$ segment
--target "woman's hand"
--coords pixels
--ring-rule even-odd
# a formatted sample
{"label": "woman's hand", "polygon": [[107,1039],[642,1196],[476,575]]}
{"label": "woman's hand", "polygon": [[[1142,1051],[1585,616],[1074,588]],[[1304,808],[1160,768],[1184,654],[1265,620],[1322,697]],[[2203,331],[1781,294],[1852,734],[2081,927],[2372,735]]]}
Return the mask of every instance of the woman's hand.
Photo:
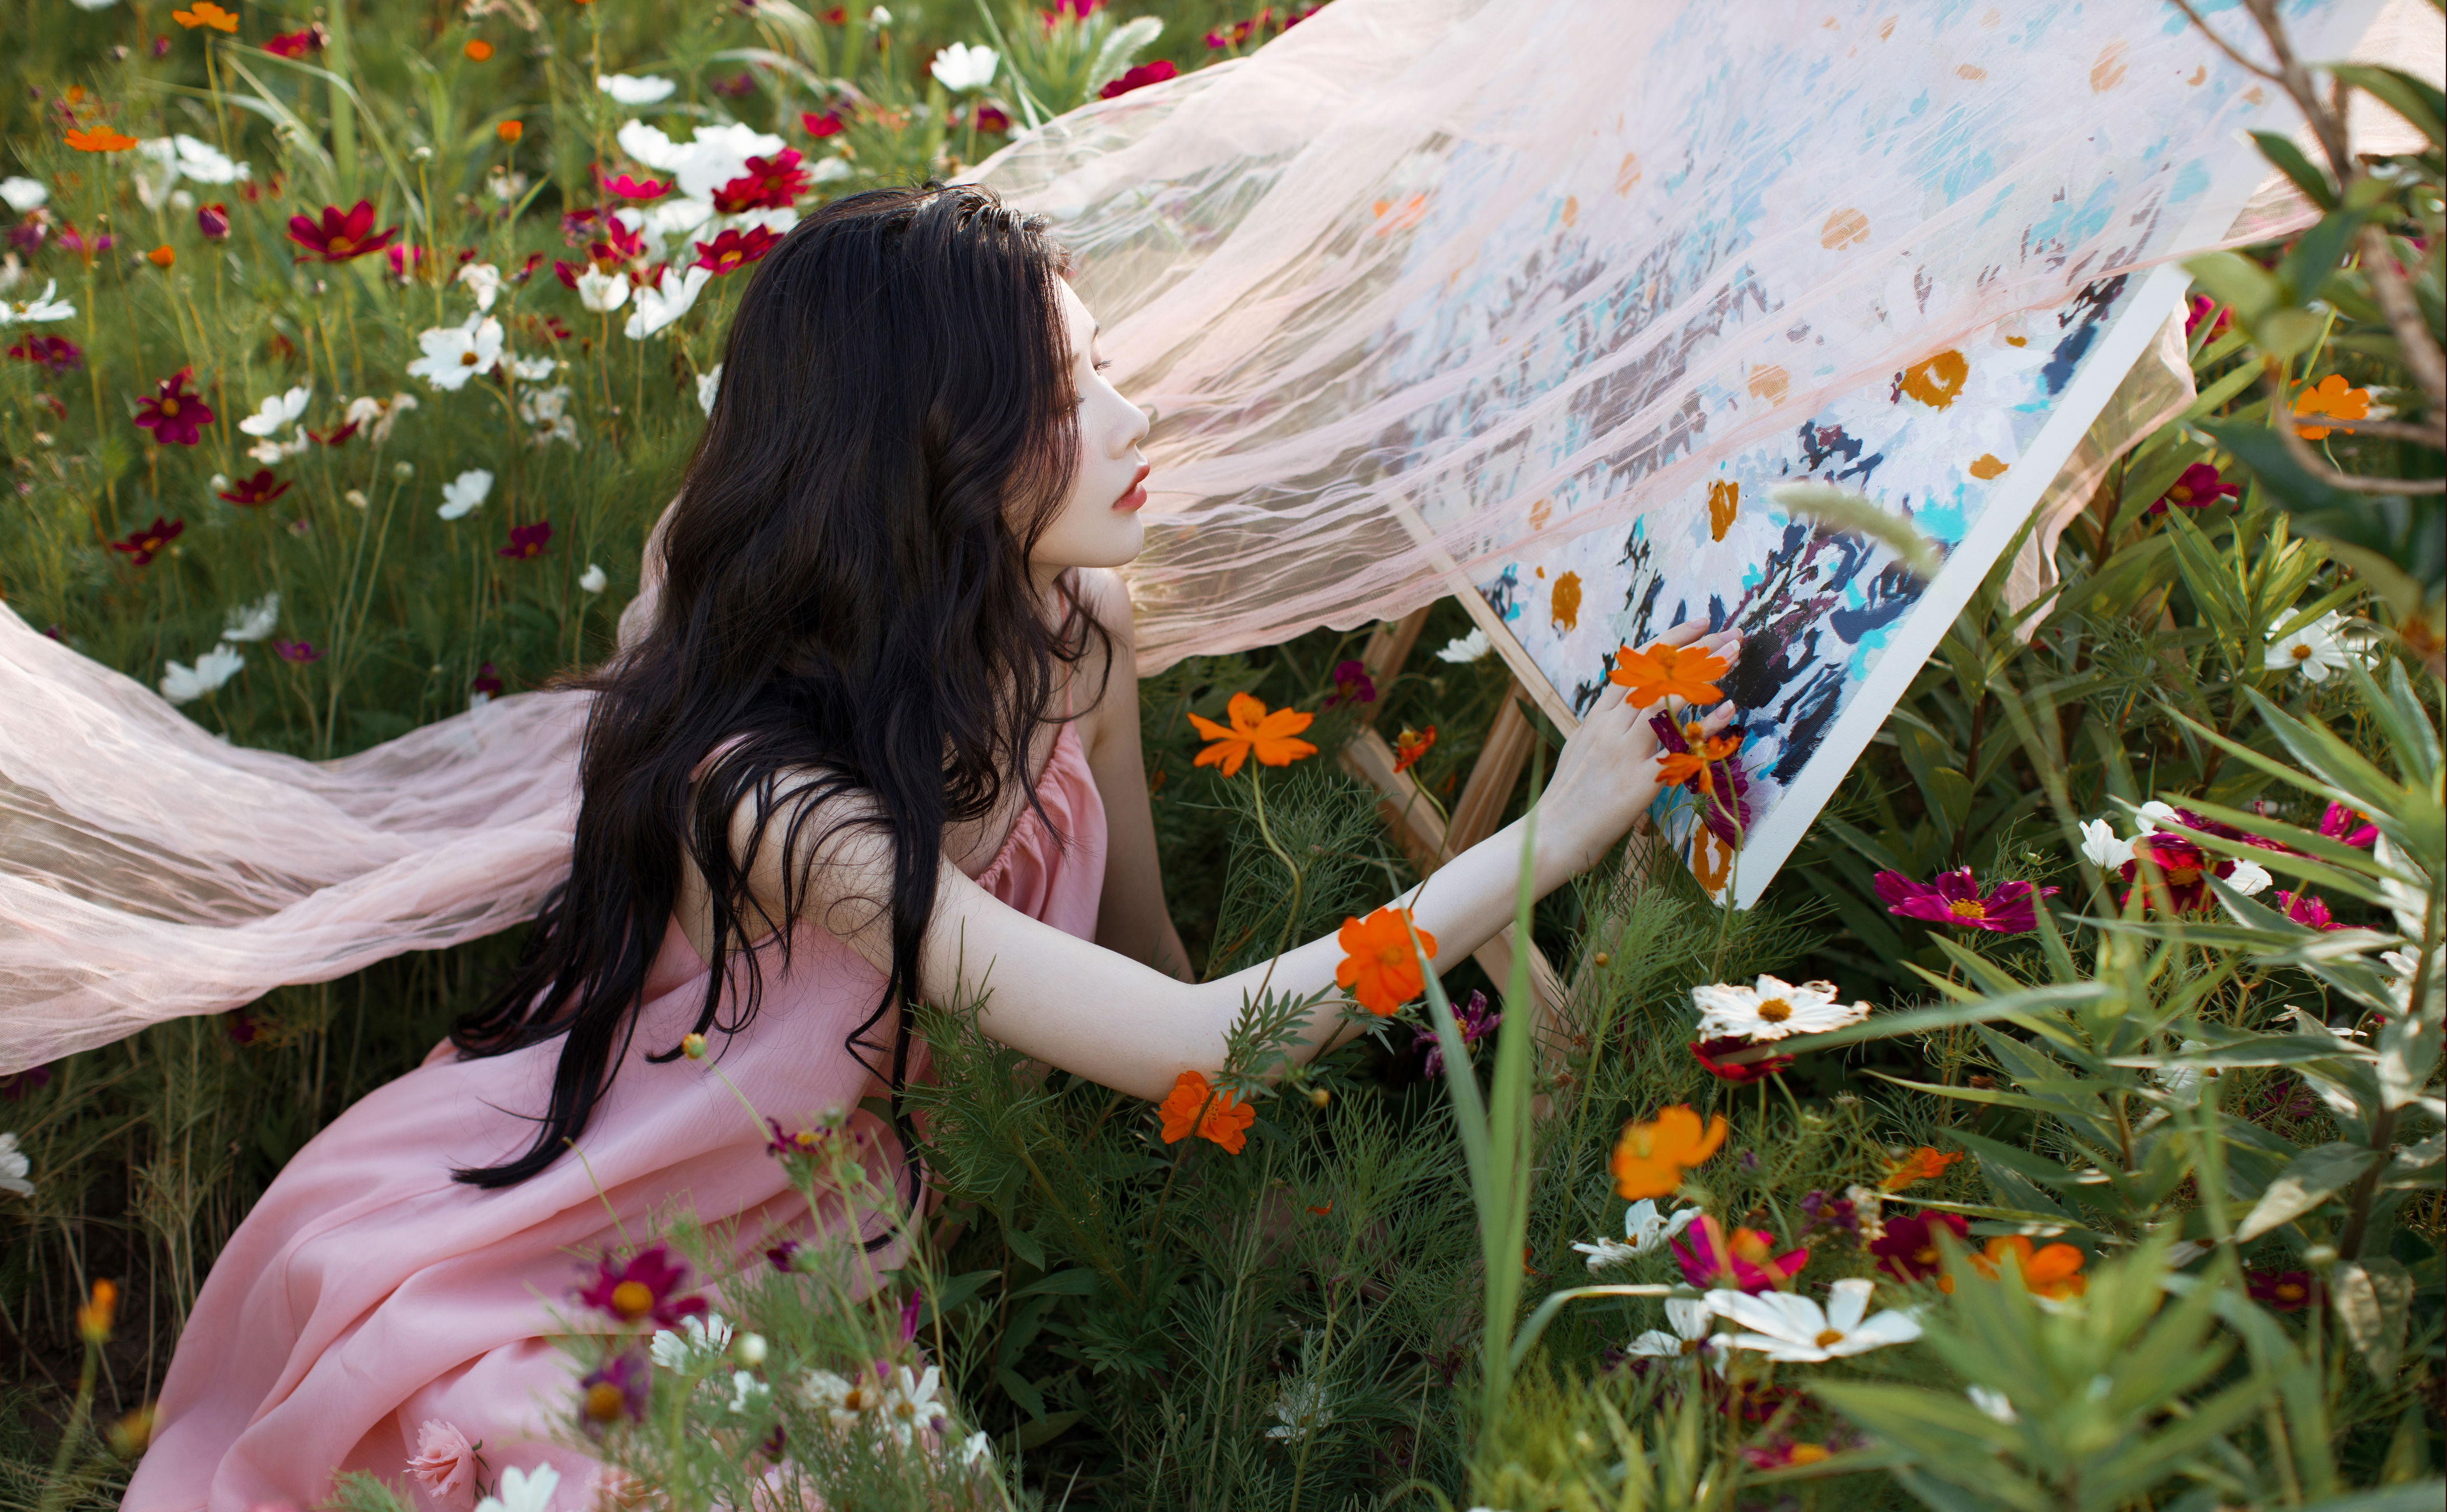
{"label": "woman's hand", "polygon": [[[1609,683],[1563,749],[1553,776],[1537,803],[1541,881],[1549,885],[1592,867],[1649,807],[1660,791],[1657,760],[1660,743],[1649,721],[1657,708],[1633,709],[1625,686]],[[1739,635],[1733,631],[1707,633],[1704,620],[1681,623],[1659,638],[1663,644],[1679,647],[1697,645],[1731,662],[1739,650]],[[1726,725],[1736,711],[1728,700],[1703,718],[1702,727],[1711,733]]]}

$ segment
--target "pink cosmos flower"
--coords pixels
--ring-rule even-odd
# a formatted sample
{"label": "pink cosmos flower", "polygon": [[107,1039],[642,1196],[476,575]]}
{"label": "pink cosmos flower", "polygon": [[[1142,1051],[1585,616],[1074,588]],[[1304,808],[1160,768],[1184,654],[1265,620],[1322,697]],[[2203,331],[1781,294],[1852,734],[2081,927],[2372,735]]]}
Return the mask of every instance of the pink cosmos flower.
{"label": "pink cosmos flower", "polygon": [[2221,501],[2239,499],[2240,485],[2224,481],[2216,468],[2204,463],[2189,465],[2164,495],[2150,506],[2149,513],[2153,515],[2164,514],[2170,505],[2194,509],[2205,508]]}
{"label": "pink cosmos flower", "polygon": [[1347,698],[1354,703],[1374,703],[1377,696],[1376,689],[1362,661],[1352,659],[1340,662],[1334,668],[1332,675],[1337,691],[1325,701],[1324,708],[1331,708]]}
{"label": "pink cosmos flower", "polygon": [[313,51],[322,50],[328,39],[328,33],[324,26],[318,23],[301,30],[275,35],[264,44],[266,50],[287,59],[298,59]]}
{"label": "pink cosmos flower", "polygon": [[11,357],[38,364],[57,374],[74,370],[82,366],[82,350],[66,338],[49,335],[32,335],[8,347],[8,354]]}
{"label": "pink cosmos flower", "polygon": [[746,172],[713,190],[712,201],[719,214],[736,215],[758,209],[788,209],[811,182],[810,171],[800,166],[803,158],[796,148],[786,148],[769,158],[750,156],[746,162]]}
{"label": "pink cosmos flower", "polygon": [[656,1328],[676,1329],[682,1317],[704,1313],[708,1305],[702,1297],[674,1295],[687,1281],[688,1265],[672,1257],[665,1246],[656,1243],[625,1261],[616,1262],[607,1256],[598,1260],[596,1278],[577,1293],[579,1302],[602,1311],[624,1323],[634,1324],[650,1319]]}
{"label": "pink cosmos flower", "polygon": [[816,139],[824,139],[840,133],[844,128],[844,123],[839,111],[828,110],[824,112],[806,112],[800,117],[802,127]]}
{"label": "pink cosmos flower", "polygon": [[1772,1234],[1737,1227],[1728,1238],[1714,1217],[1703,1214],[1698,1222],[1670,1242],[1670,1248],[1688,1282],[1698,1288],[1731,1288],[1754,1294],[1780,1287],[1807,1266],[1810,1251],[1798,1247],[1780,1256],[1773,1255],[1775,1242]]}
{"label": "pink cosmos flower", "polygon": [[2211,321],[2210,333],[2214,335],[2226,330],[2230,322],[2230,311],[2207,295],[2193,295],[2189,299],[2186,325],[2187,339],[2191,338],[2204,321]]}
{"label": "pink cosmos flower", "polygon": [[1941,1228],[1950,1233],[1959,1245],[1967,1243],[1968,1222],[1959,1215],[1943,1212],[1928,1212],[1884,1220],[1882,1236],[1868,1246],[1870,1254],[1877,1258],[1880,1268],[1898,1280],[1910,1281],[1938,1276],[1943,1260],[1937,1246],[1936,1232]]}
{"label": "pink cosmos flower", "polygon": [[634,200],[651,200],[668,193],[672,186],[672,181],[648,178],[640,180],[625,173],[616,176],[603,176],[598,171],[604,192],[623,199]]}
{"label": "pink cosmos flower", "polygon": [[306,664],[319,659],[323,653],[310,642],[277,639],[273,642],[273,649],[278,657],[294,664]]}
{"label": "pink cosmos flower", "polygon": [[2316,930],[2330,932],[2351,928],[2347,924],[2334,921],[2325,901],[2315,895],[2280,891],[2276,897],[2285,915],[2295,922]]}
{"label": "pink cosmos flower", "polygon": [[342,262],[389,247],[401,232],[397,226],[374,232],[375,210],[370,200],[361,199],[346,212],[335,206],[325,206],[318,220],[304,214],[294,215],[289,223],[289,238],[307,250],[294,259],[302,262],[311,258],[329,263]]}
{"label": "pink cosmos flower", "polygon": [[[2234,860],[2211,854],[2172,829],[2161,829],[2134,840],[2134,860],[2123,864],[2119,874],[2123,880],[2150,887],[2145,897],[2163,912],[2184,913],[2208,907],[2211,900],[2204,878],[2229,879],[2234,872]],[[2157,871],[2155,879],[2149,876],[2144,863]]]}
{"label": "pink cosmos flower", "polygon": [[406,1470],[434,1498],[449,1503],[471,1493],[479,1465],[476,1453],[468,1438],[454,1425],[442,1419],[426,1419],[420,1427],[416,1454],[406,1462]]}
{"label": "pink cosmos flower", "polygon": [[1919,883],[1892,871],[1880,872],[1874,879],[1875,890],[1893,915],[1997,933],[2021,933],[2036,929],[2037,899],[2060,891],[2054,886],[2035,890],[2029,881],[2005,881],[1982,892],[1968,866],[1939,875],[1931,884]]}
{"label": "pink cosmos flower", "polygon": [[196,445],[199,440],[201,427],[216,417],[200,397],[186,388],[193,370],[184,367],[158,384],[155,393],[140,405],[133,423],[153,432],[156,441],[161,444]]}
{"label": "pink cosmos flower", "polygon": [[2371,848],[2379,835],[2376,827],[2365,815],[2343,804],[2331,803],[2324,811],[2319,826],[2320,835],[2356,848]]}

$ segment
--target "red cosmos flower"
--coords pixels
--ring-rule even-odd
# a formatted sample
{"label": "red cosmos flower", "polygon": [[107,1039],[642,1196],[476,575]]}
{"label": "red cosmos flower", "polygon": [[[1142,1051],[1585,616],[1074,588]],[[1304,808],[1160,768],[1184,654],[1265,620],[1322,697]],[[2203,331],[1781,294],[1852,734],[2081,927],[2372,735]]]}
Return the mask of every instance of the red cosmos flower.
{"label": "red cosmos flower", "polygon": [[1052,9],[1041,13],[1041,19],[1045,28],[1050,30],[1066,17],[1085,20],[1103,4],[1105,0],[1055,0]]}
{"label": "red cosmos flower", "polygon": [[2378,835],[2376,827],[2365,815],[2343,804],[2331,803],[2324,811],[2319,826],[2319,834],[2349,846],[2367,849],[2373,846]]}
{"label": "red cosmos flower", "polygon": [[237,480],[228,490],[218,492],[218,497],[234,504],[250,507],[266,503],[287,492],[292,485],[289,482],[277,480],[269,468],[262,468],[249,477]]}
{"label": "red cosmos flower", "polygon": [[1134,66],[1106,85],[1099,92],[1099,99],[1110,99],[1176,77],[1180,70],[1167,60],[1158,60]]}
{"label": "red cosmos flower", "polygon": [[1405,729],[1399,732],[1396,746],[1394,770],[1398,773],[1408,770],[1428,753],[1436,742],[1436,728],[1431,724],[1422,730]]}
{"label": "red cosmos flower", "polygon": [[626,1325],[650,1320],[657,1328],[677,1329],[680,1318],[704,1313],[708,1305],[702,1297],[674,1295],[687,1281],[688,1268],[685,1262],[673,1259],[664,1245],[654,1244],[626,1261],[616,1263],[608,1254],[598,1260],[598,1274],[590,1284],[578,1290],[578,1301],[605,1313]]}
{"label": "red cosmos flower", "polygon": [[151,525],[132,531],[125,539],[108,543],[111,550],[126,554],[134,566],[142,567],[149,564],[161,550],[183,531],[183,522],[158,516]]}
{"label": "red cosmos flower", "polygon": [[225,202],[215,202],[198,206],[197,217],[199,233],[209,240],[224,239],[230,235],[231,225]]}
{"label": "red cosmos flower", "polygon": [[294,216],[289,222],[289,238],[307,250],[294,259],[301,262],[313,258],[329,263],[338,263],[390,247],[401,230],[396,225],[376,233],[372,229],[376,212],[370,200],[361,199],[348,211],[328,205],[321,210],[319,221],[303,214]]}
{"label": "red cosmos flower", "polygon": [[387,263],[392,275],[406,283],[412,275],[412,271],[422,263],[423,250],[412,245],[404,244],[389,247],[385,254]]}
{"label": "red cosmos flower", "polygon": [[2240,485],[2223,481],[2217,469],[2206,463],[2195,463],[2189,466],[2164,495],[2151,505],[2149,513],[2153,515],[2164,514],[2170,505],[2197,509],[2207,507],[2223,500],[2239,499]]}
{"label": "red cosmos flower", "polygon": [[1884,1220],[1882,1236],[1869,1245],[1869,1253],[1878,1259],[1880,1268],[1898,1280],[1910,1281],[1938,1276],[1942,1264],[1935,1236],[1940,1228],[1949,1232],[1958,1243],[1967,1243],[1968,1223],[1961,1216],[1943,1212],[1928,1212]]}
{"label": "red cosmos flower", "polygon": [[216,417],[200,397],[185,387],[192,375],[192,369],[183,367],[167,379],[160,382],[154,394],[140,405],[133,423],[153,432],[156,442],[162,444],[194,445],[199,443],[201,427]]}
{"label": "red cosmos flower", "polygon": [[39,364],[55,373],[73,371],[82,365],[82,350],[62,336],[32,335],[8,347],[8,354],[11,357]]}
{"label": "red cosmos flower", "polygon": [[1660,760],[1660,780],[1692,794],[1703,823],[1725,846],[1737,849],[1754,815],[1748,798],[1749,780],[1737,757],[1743,735],[1738,729],[1711,737],[1697,720],[1680,726],[1664,710],[1652,714],[1650,723],[1665,753]]}
{"label": "red cosmos flower", "polygon": [[[980,103],[975,106],[973,120],[975,129],[980,132],[993,133],[1008,133],[1012,122],[1006,112],[993,105]],[[967,119],[956,111],[952,123],[958,125]]]}
{"label": "red cosmos flower", "polygon": [[311,52],[323,50],[328,42],[328,33],[324,26],[318,23],[301,30],[274,36],[264,44],[266,50],[288,59],[299,59]]}
{"label": "red cosmos flower", "polygon": [[1670,1241],[1670,1248],[1689,1283],[1698,1288],[1725,1287],[1754,1294],[1775,1288],[1800,1272],[1808,1262],[1809,1249],[1797,1248],[1778,1257],[1774,1252],[1775,1241],[1771,1234],[1738,1227],[1728,1238],[1713,1216],[1702,1214],[1698,1222],[1684,1232],[1690,1245],[1680,1237]]}
{"label": "red cosmos flower", "polygon": [[2247,1268],[2245,1275],[2248,1295],[2252,1299],[2280,1312],[2296,1312],[2306,1306],[2316,1292],[2317,1284],[2310,1272],[2300,1270],[2274,1272]]}
{"label": "red cosmos flower", "polygon": [[699,255],[694,266],[705,268],[719,276],[758,261],[779,243],[781,236],[763,226],[754,226],[744,234],[735,229],[725,230],[711,243],[699,241],[693,244]]}
{"label": "red cosmos flower", "polygon": [[1750,1041],[1738,1035],[1688,1043],[1688,1048],[1704,1069],[1717,1079],[1735,1085],[1748,1085],[1780,1073],[1792,1066],[1794,1058],[1788,1055],[1775,1055],[1744,1063],[1728,1064],[1718,1059],[1753,1048]]}
{"label": "red cosmos flower", "polygon": [[715,189],[711,198],[719,213],[735,215],[757,209],[788,209],[812,182],[809,171],[800,166],[803,159],[797,149],[786,147],[769,158],[751,156],[746,160],[746,173]]}
{"label": "red cosmos flower", "polygon": [[1982,893],[1968,866],[1940,875],[1932,884],[1922,884],[1890,870],[1878,873],[1874,879],[1875,890],[1893,915],[1997,933],[2021,933],[2036,929],[2036,900],[2060,891],[2054,886],[2035,890],[2028,881],[2006,881]]}
{"label": "red cosmos flower", "polygon": [[509,544],[498,550],[497,555],[520,559],[532,559],[544,552],[554,530],[549,520],[512,526],[509,533]]}
{"label": "red cosmos flower", "polygon": [[361,422],[351,421],[328,432],[315,431],[309,429],[307,433],[319,444],[333,447],[344,445],[360,428]]}
{"label": "red cosmos flower", "polygon": [[800,119],[802,126],[812,136],[820,140],[833,136],[844,130],[845,123],[838,111],[828,110],[821,113],[813,112],[803,113]]}
{"label": "red cosmos flower", "polygon": [[[2159,829],[2134,841],[2134,860],[2125,862],[2118,872],[2123,880],[2149,887],[2145,897],[2163,912],[2189,912],[2207,907],[2210,901],[2204,877],[2229,877],[2235,863],[2229,858],[2211,856],[2194,842],[2171,830]],[[2155,867],[2157,877],[2148,876],[2149,867]]]}
{"label": "red cosmos flower", "polygon": [[673,181],[650,178],[639,180],[624,172],[616,176],[603,175],[598,168],[598,177],[604,192],[622,199],[644,201],[655,198],[669,192]]}
{"label": "red cosmos flower", "polygon": [[2289,919],[2306,927],[2325,932],[2343,930],[2353,926],[2332,920],[2331,913],[2324,899],[2310,894],[2281,891],[2276,896],[2283,911]]}
{"label": "red cosmos flower", "polygon": [[301,665],[319,659],[323,653],[309,642],[275,639],[273,644],[273,651],[283,660]]}

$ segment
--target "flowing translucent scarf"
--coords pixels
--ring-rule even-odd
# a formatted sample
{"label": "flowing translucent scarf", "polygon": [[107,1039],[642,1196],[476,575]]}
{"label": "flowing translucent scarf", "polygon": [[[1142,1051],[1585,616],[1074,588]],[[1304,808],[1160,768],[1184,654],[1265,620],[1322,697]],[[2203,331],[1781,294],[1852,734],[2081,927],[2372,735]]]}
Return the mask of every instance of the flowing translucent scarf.
{"label": "flowing translucent scarf", "polygon": [[[1338,0],[1256,54],[1072,112],[998,153],[977,177],[1059,223],[1126,394],[1155,405],[1148,551],[1132,569],[1143,668],[1396,614],[1457,589],[1492,607],[1488,578],[1555,545],[1692,515],[1716,466],[1943,352],[2051,315],[2106,281],[2202,249],[2281,234],[2308,216],[2282,193],[2250,199],[2236,127],[2292,128],[2291,112],[2159,7],[1622,4],[1622,0]],[[568,866],[582,695],[514,694],[342,760],[319,764],[222,745],[142,686],[43,637],[0,605],[0,1072],[26,1068],[174,1016],[238,1006],[276,984],[329,980],[402,951],[452,945],[525,920]],[[2300,0],[2285,7],[2310,58],[2341,55],[2364,31],[2374,0]],[[2436,73],[2437,17],[2410,5],[2358,51]],[[1534,650],[1521,626],[1509,652],[1566,715],[1568,645]],[[1744,564],[1698,562],[1675,591],[1690,603],[1740,584]],[[628,637],[654,613],[654,542]],[[2018,438],[2008,416],[1990,449],[2011,459]],[[2071,439],[2043,470],[2081,466]],[[2127,430],[2164,408],[2134,399]],[[2009,513],[2040,506],[2034,483]]]}

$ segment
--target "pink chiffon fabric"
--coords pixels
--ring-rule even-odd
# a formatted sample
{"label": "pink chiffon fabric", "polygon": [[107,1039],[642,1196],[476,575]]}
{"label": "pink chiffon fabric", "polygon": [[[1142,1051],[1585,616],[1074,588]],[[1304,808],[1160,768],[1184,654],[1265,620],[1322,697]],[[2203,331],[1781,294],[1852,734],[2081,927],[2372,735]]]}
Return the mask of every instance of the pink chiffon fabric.
{"label": "pink chiffon fabric", "polygon": [[[554,1041],[491,1059],[457,1060],[446,1049],[352,1106],[289,1162],[219,1255],[199,1296],[161,1388],[158,1430],[123,1502],[129,1512],[244,1512],[265,1503],[314,1505],[342,1470],[365,1470],[411,1490],[422,1512],[470,1512],[472,1492],[439,1497],[402,1474],[427,1419],[446,1422],[483,1446],[487,1474],[550,1463],[563,1474],[558,1507],[584,1512],[589,1457],[551,1442],[575,1423],[576,1371],[547,1338],[599,1251],[648,1231],[654,1219],[684,1211],[711,1225],[734,1219],[743,1254],[844,1220],[837,1207],[814,1214],[766,1149],[767,1132],[704,1063],[647,1064],[693,1026],[709,970],[673,918],[652,971],[633,1048],[571,1156],[522,1183],[491,1193],[451,1181],[452,1167],[495,1162],[526,1147],[560,1049]],[[830,934],[803,923],[787,977],[768,943],[760,1013],[711,1060],[761,1113],[788,1123],[884,1090],[844,1043],[880,1002],[882,974]],[[1073,723],[1062,725],[1036,789],[1046,817],[1026,809],[977,880],[1003,903],[1080,937],[1092,938],[1103,878],[1107,819]],[[853,1115],[877,1134],[874,1170],[886,1182],[898,1172],[899,1143],[871,1113]],[[901,1263],[897,1244],[872,1257],[877,1272]],[[866,1037],[888,1047],[888,1018]]]}

